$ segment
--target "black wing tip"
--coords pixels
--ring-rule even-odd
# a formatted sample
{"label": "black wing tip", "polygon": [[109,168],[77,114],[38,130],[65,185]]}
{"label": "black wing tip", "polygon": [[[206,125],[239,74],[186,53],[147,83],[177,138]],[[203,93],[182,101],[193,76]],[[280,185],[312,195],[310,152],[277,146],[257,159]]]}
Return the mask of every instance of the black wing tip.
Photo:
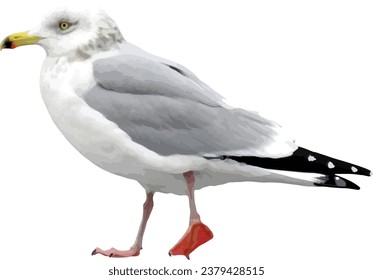
{"label": "black wing tip", "polygon": [[364,174],[361,174],[366,176],[370,177],[368,176],[373,176],[373,175],[372,171],[371,171],[367,169],[363,170],[365,171]]}
{"label": "black wing tip", "polygon": [[216,159],[223,160],[230,159],[240,163],[256,166],[263,168],[270,169],[291,171],[298,172],[303,172],[323,174],[331,176],[337,174],[348,174],[369,176],[373,175],[371,171],[360,166],[343,161],[327,156],[299,147],[292,155],[280,158],[270,158],[251,156],[238,156],[224,155],[212,157],[204,157],[207,159]]}
{"label": "black wing tip", "polygon": [[351,172],[347,172],[344,174],[348,174],[359,175],[368,176],[368,177],[373,175],[371,171],[370,170],[363,167],[357,165],[351,164],[350,171],[351,169]]}
{"label": "black wing tip", "polygon": [[318,183],[314,183],[315,186],[321,186],[335,188],[345,188],[349,189],[360,190],[360,187],[354,183],[340,176],[328,175],[317,178],[321,180],[322,181]]}
{"label": "black wing tip", "polygon": [[[336,174],[348,174],[368,176],[372,176],[372,172],[370,170],[358,165],[357,165],[344,161],[334,158],[318,153],[311,151],[301,147],[298,148],[294,153],[296,156],[306,158],[310,163],[314,163],[320,166],[316,168],[323,168],[322,172],[316,172],[318,173],[332,176]],[[314,159],[310,162],[310,157]],[[322,170],[317,170],[320,171]]]}

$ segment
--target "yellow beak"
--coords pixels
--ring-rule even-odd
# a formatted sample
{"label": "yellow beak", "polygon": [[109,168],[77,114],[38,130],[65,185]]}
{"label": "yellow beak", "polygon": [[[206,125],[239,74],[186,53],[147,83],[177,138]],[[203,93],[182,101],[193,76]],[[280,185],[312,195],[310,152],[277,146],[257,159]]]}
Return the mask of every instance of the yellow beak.
{"label": "yellow beak", "polygon": [[28,32],[23,32],[19,33],[16,33],[11,35],[7,37],[1,42],[0,46],[0,50],[7,48],[13,49],[20,46],[36,44],[43,37],[36,36],[32,36],[28,35]]}

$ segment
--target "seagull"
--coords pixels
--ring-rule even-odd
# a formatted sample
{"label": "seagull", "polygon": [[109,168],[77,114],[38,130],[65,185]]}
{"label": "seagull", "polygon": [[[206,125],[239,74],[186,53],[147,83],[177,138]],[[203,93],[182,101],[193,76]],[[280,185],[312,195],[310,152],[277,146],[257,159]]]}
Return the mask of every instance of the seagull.
{"label": "seagull", "polygon": [[155,192],[187,195],[190,209],[189,225],[185,233],[170,251],[169,255],[182,255],[188,258],[195,249],[213,238],[213,232],[202,222],[195,203],[195,191],[204,187],[244,181],[285,183],[306,186],[360,189],[357,185],[338,174],[373,175],[368,169],[297,146],[278,124],[263,117],[259,113],[229,106],[221,96],[185,67],[172,61],[151,54],[126,41],[115,22],[103,11],[97,8],[60,8],[50,13],[32,30],[7,36],[1,43],[0,50],[35,44],[45,48],[46,57],[42,67],[40,83],[42,96],[53,121],[69,142],[84,156],[96,165],[109,172],[138,181],[145,190],[146,198],[143,207],[143,215],[135,242],[128,250],[96,248],[92,253],[112,257],[139,256],[147,222],[153,208],[153,197]]}

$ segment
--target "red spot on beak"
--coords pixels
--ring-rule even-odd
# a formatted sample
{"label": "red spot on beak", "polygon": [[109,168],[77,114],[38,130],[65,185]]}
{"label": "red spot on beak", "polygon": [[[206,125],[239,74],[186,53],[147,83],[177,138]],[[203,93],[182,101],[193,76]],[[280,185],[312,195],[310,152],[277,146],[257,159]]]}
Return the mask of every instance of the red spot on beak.
{"label": "red spot on beak", "polygon": [[11,49],[17,48],[16,47],[16,46],[13,41],[11,44]]}

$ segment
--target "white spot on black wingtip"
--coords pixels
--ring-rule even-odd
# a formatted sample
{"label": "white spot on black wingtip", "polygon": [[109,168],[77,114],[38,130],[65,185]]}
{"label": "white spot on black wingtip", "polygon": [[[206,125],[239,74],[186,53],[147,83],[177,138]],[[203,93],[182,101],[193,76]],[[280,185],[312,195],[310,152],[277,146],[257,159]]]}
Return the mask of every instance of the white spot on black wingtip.
{"label": "white spot on black wingtip", "polygon": [[316,159],[313,155],[309,155],[308,160],[310,162],[317,160]]}
{"label": "white spot on black wingtip", "polygon": [[340,180],[340,179],[337,175],[335,178],[336,180]]}
{"label": "white spot on black wingtip", "polygon": [[355,166],[352,166],[351,168],[352,172],[356,173],[358,170]]}
{"label": "white spot on black wingtip", "polygon": [[333,169],[335,166],[330,160],[328,163],[328,167],[329,169]]}

